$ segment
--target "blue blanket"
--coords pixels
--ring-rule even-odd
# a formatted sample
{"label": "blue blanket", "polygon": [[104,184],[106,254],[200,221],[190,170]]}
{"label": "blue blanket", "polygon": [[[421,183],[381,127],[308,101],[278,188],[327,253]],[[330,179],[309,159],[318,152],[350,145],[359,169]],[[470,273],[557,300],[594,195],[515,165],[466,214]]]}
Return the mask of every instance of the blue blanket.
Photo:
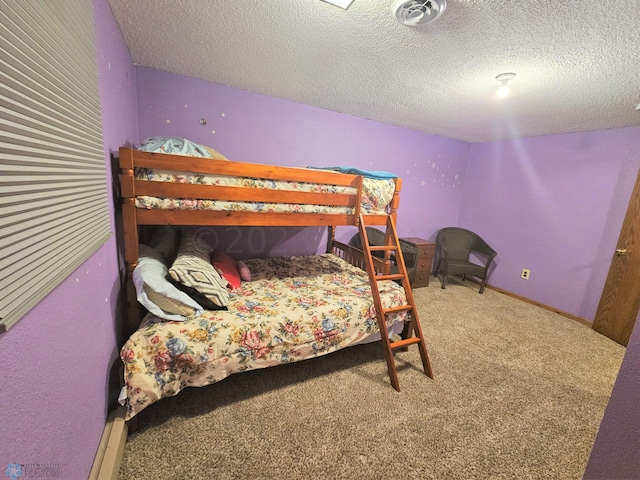
{"label": "blue blanket", "polygon": [[352,167],[344,167],[340,166],[330,167],[314,167],[312,166],[307,168],[317,169],[337,171],[337,172],[364,176],[365,178],[382,179],[389,179],[398,178],[398,176],[392,173],[384,171],[369,171],[356,168]]}
{"label": "blue blanket", "polygon": [[200,145],[182,137],[170,137],[159,136],[148,138],[142,142],[139,150],[148,152],[174,154],[188,156],[211,158],[211,156],[204,146]]}

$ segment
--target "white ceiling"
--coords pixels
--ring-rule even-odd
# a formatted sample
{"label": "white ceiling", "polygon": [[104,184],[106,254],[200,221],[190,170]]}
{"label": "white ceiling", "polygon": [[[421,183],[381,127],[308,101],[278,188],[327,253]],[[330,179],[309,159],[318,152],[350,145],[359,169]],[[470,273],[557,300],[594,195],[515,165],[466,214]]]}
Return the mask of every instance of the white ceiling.
{"label": "white ceiling", "polygon": [[[640,59],[640,0],[449,0],[442,17],[422,27],[408,27],[397,22],[389,11],[393,0],[356,0],[347,11],[317,0],[108,0],[135,63],[326,109],[461,140],[475,142],[640,125]],[[501,100],[494,95],[499,83],[494,78],[502,72],[516,72],[509,97]]]}

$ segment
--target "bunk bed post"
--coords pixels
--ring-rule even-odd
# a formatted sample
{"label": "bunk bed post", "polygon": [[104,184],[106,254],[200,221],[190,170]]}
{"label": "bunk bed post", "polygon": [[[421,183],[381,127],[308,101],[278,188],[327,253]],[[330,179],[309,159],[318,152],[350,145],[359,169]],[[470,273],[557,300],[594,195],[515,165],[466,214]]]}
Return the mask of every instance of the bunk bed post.
{"label": "bunk bed post", "polygon": [[395,225],[397,225],[397,211],[399,206],[400,200],[400,193],[402,185],[402,178],[396,178],[395,181],[396,186],[393,198],[390,204],[390,208],[389,213],[393,220]]}
{"label": "bunk bed post", "polygon": [[140,318],[140,308],[137,301],[137,293],[132,278],[133,272],[137,264],[139,255],[139,247],[138,228],[135,203],[135,182],[134,171],[133,150],[126,148],[120,148],[119,157],[119,162],[121,170],[120,178],[122,201],[122,207],[124,246],[124,254],[126,265],[127,325],[130,330],[134,330],[138,327]]}
{"label": "bunk bed post", "polygon": [[354,225],[357,226],[359,222],[361,211],[362,199],[362,195],[364,182],[364,178],[361,174],[357,180],[357,198],[356,198],[354,214],[355,220]]}
{"label": "bunk bed post", "polygon": [[335,227],[330,225],[329,227],[328,225],[327,240],[326,253],[332,253],[333,249],[333,245],[335,240]]}
{"label": "bunk bed post", "polygon": [[123,224],[128,225],[124,230],[124,250],[126,266],[126,284],[127,306],[127,327],[133,331],[138,327],[140,319],[140,309],[137,299],[137,294],[133,280],[133,272],[137,264],[139,252],[138,241],[138,230],[135,215],[135,206],[132,199],[125,199],[122,206],[123,220]]}

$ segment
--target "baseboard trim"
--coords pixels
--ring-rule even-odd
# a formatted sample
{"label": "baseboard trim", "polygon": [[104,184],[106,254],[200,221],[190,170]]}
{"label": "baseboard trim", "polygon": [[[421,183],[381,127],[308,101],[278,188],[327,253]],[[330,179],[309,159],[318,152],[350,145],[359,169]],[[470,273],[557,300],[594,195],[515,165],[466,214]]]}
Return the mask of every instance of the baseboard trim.
{"label": "baseboard trim", "polygon": [[124,421],[126,410],[123,406],[111,412],[107,420],[88,480],[117,480],[128,432],[128,424]]}
{"label": "baseboard trim", "polygon": [[517,299],[527,303],[535,305],[539,307],[553,312],[588,326],[592,327],[592,321],[583,318],[569,313],[534,300],[521,296],[507,290],[489,285],[486,285],[486,288],[491,289],[498,292]]}

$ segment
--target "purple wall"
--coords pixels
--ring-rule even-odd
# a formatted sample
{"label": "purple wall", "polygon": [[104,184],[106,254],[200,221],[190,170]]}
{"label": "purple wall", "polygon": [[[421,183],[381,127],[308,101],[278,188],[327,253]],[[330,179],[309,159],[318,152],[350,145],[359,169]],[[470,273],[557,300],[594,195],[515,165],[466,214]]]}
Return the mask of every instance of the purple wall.
{"label": "purple wall", "polygon": [[[333,112],[153,69],[137,67],[140,136],[179,135],[216,148],[231,159],[261,163],[296,166],[347,165],[366,169],[391,171],[404,178],[398,224],[399,234],[433,239],[439,227],[458,224],[480,233],[499,253],[489,283],[592,321],[640,160],[636,154],[640,145],[637,127],[531,138],[516,141],[469,145],[465,143]],[[304,253],[311,243],[320,250],[324,247],[322,236],[315,229],[284,233],[280,229],[267,230],[267,238],[287,239],[268,253]],[[234,243],[232,253],[239,257],[258,253],[254,247],[264,244],[263,234],[255,235],[252,244]],[[230,229],[231,243],[236,236],[248,237],[249,230]],[[532,270],[529,281],[520,279],[522,267]],[[218,234],[217,242],[230,241]]]}
{"label": "purple wall", "polygon": [[[8,463],[35,464],[59,464],[60,479],[87,479],[105,423],[107,412],[108,382],[109,372],[116,359],[117,352],[114,328],[120,287],[115,239],[112,237],[90,258],[5,334],[0,336],[0,349],[3,355],[0,396],[1,413],[0,432],[0,467],[3,473]],[[128,140],[137,140],[137,120],[133,64],[105,0],[96,0],[95,11],[97,30],[97,46],[106,158],[108,149],[114,148]]]}
{"label": "purple wall", "polygon": [[633,332],[607,408],[599,429],[586,470],[584,478],[608,480],[613,479],[635,479],[640,478],[640,350],[640,328],[636,327]]}
{"label": "purple wall", "polygon": [[[483,144],[472,145],[459,224],[477,232],[498,251],[495,270],[491,273],[490,284],[589,320],[593,320],[640,164],[640,127],[627,128],[557,135]],[[520,278],[522,268],[531,269],[530,280]]]}
{"label": "purple wall", "polygon": [[[445,223],[455,222],[460,208],[469,148],[466,143],[317,108],[149,68],[137,67],[138,101],[141,139],[156,135],[181,136],[215,148],[232,160],[288,166],[349,166],[372,170],[388,170],[404,178],[397,230],[402,235],[429,238]],[[268,253],[313,253],[324,248],[323,231],[318,235],[318,229],[288,230],[285,246],[275,247]],[[282,238],[282,230],[267,229],[268,237]],[[350,228],[345,234],[338,233],[338,238],[348,240],[352,233]],[[204,127],[200,122],[203,118],[208,122]],[[261,253],[254,250],[247,255]]]}

